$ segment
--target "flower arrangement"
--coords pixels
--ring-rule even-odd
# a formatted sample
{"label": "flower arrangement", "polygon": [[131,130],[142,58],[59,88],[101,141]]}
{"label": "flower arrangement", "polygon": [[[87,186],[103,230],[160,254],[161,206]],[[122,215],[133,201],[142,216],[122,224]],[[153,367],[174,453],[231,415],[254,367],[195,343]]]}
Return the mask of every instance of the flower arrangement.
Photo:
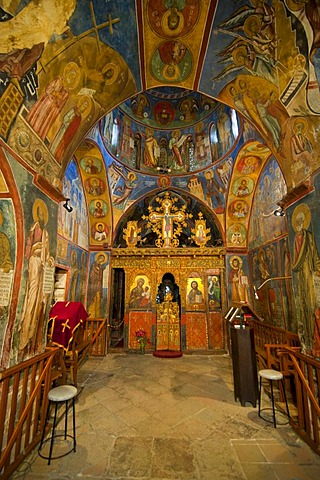
{"label": "flower arrangement", "polygon": [[137,340],[138,341],[141,353],[144,353],[146,347],[149,342],[150,344],[150,341],[147,336],[147,332],[141,328],[135,331],[136,338]]}

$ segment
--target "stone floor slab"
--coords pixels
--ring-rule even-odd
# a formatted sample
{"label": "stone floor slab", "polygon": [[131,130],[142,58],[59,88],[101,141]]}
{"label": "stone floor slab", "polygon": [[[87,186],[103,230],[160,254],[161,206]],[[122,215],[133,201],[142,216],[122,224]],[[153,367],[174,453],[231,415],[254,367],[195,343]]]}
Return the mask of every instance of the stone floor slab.
{"label": "stone floor slab", "polygon": [[150,354],[146,355],[110,354],[103,358],[91,358],[82,367],[79,373],[79,394],[76,401],[77,450],[58,460],[53,460],[50,466],[34,451],[13,475],[11,480],[73,480],[78,479],[93,480],[320,480],[320,458],[296,434],[288,425],[275,429],[257,416],[257,409],[250,406],[243,407],[234,400],[232,366],[230,358],[225,355],[185,355],[177,359],[159,359]]}

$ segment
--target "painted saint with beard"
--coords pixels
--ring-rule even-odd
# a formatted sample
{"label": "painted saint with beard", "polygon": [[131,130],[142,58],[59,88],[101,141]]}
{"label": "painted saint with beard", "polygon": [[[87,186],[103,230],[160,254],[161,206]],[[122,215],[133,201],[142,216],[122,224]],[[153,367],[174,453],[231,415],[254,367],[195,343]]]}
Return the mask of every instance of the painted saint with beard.
{"label": "painted saint with beard", "polygon": [[20,333],[19,338],[19,360],[23,359],[25,355],[32,355],[38,353],[39,336],[41,335],[40,328],[41,313],[44,307],[43,286],[45,265],[51,260],[49,245],[49,235],[45,227],[48,221],[48,212],[46,204],[40,199],[36,199],[33,206],[33,216],[34,222],[29,231],[25,252],[25,256],[28,261],[28,267],[25,300],[19,328]]}

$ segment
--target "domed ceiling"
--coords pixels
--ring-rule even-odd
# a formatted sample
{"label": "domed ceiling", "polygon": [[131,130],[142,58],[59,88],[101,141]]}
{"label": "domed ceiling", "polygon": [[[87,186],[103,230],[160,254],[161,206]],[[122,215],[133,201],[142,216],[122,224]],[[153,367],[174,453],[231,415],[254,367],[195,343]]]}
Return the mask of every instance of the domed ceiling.
{"label": "domed ceiling", "polygon": [[111,155],[129,167],[152,174],[161,174],[165,173],[180,174],[199,171],[217,162],[229,152],[236,145],[239,135],[240,121],[235,110],[207,96],[190,90],[172,87],[159,87],[140,94],[121,104],[101,120],[100,124],[101,134],[106,148]]}
{"label": "domed ceiling", "polygon": [[143,93],[136,96],[120,105],[120,110],[127,114],[130,118],[153,128],[168,128],[172,129],[192,125],[208,117],[218,107],[219,102],[211,98],[191,90],[172,87],[160,87],[156,89],[151,89]]}

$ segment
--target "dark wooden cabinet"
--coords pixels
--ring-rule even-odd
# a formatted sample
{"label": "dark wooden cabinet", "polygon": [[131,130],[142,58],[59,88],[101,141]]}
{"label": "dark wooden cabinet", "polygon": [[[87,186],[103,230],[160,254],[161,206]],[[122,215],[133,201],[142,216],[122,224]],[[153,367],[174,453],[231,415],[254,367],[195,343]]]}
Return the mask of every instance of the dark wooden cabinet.
{"label": "dark wooden cabinet", "polygon": [[257,368],[255,352],[254,337],[254,333],[252,327],[241,328],[230,327],[231,337],[231,343],[234,385],[234,389],[235,401],[239,400],[244,407],[246,403],[251,403],[255,408],[258,398],[258,385]]}

